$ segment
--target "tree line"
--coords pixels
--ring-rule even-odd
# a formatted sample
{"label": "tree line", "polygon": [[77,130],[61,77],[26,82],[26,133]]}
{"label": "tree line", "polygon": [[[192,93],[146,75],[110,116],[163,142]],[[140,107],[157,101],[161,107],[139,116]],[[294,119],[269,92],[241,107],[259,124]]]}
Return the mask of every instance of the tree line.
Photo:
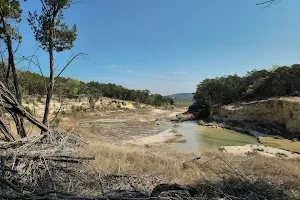
{"label": "tree line", "polygon": [[295,64],[291,66],[275,66],[271,69],[267,70],[253,70],[249,72],[244,76],[233,75],[218,77],[211,79],[206,79],[199,83],[197,86],[196,92],[194,94],[194,98],[199,106],[202,105],[207,105],[211,106],[216,105],[221,105],[233,103],[239,101],[244,101],[257,100],[274,97],[285,96],[300,96],[300,64]]}
{"label": "tree line", "polygon": [[[84,97],[91,98],[95,100],[99,99],[101,97],[105,97],[118,99],[137,102],[151,105],[156,106],[165,106],[174,104],[174,100],[171,98],[163,96],[159,94],[151,94],[149,90],[137,90],[129,89],[120,85],[109,83],[103,83],[92,81],[86,83],[82,81],[71,78],[58,77],[55,82],[55,86],[53,92],[54,95],[61,98],[75,98]],[[28,95],[41,97],[45,96],[47,92],[46,88],[50,77],[45,77],[38,74],[27,71],[18,71],[20,82],[20,86],[23,96],[28,96]],[[2,81],[4,77],[0,75],[0,80]]]}

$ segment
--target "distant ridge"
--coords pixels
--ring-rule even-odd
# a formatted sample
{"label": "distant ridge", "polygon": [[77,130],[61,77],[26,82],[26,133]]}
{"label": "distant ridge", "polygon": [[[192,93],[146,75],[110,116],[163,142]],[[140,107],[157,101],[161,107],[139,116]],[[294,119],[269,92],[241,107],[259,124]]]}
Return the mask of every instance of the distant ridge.
{"label": "distant ridge", "polygon": [[166,96],[174,99],[193,99],[193,94],[191,93],[178,93],[170,95]]}

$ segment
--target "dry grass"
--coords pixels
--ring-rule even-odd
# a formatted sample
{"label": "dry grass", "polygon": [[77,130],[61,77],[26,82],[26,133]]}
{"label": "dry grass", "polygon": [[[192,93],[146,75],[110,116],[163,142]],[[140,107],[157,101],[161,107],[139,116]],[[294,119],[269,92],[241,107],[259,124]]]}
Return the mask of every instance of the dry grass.
{"label": "dry grass", "polygon": [[269,137],[262,137],[259,139],[260,143],[261,143],[267,146],[269,146],[286,150],[294,152],[300,153],[300,142],[298,141],[294,142],[290,140],[284,139],[277,139]]}
{"label": "dry grass", "polygon": [[[215,181],[226,178],[238,177],[253,180],[263,180],[274,184],[279,187],[289,189],[296,189],[300,188],[300,159],[270,158],[257,155],[245,156],[235,156],[223,153],[216,150],[209,150],[205,151],[200,154],[191,154],[163,151],[157,147],[119,146],[107,143],[93,142],[81,152],[84,154],[95,155],[96,160],[90,163],[94,169],[112,173],[120,173],[133,174],[141,176],[144,174],[152,174],[159,177],[163,177],[164,181],[186,184],[193,184],[201,180]],[[201,159],[190,161],[200,155]]]}

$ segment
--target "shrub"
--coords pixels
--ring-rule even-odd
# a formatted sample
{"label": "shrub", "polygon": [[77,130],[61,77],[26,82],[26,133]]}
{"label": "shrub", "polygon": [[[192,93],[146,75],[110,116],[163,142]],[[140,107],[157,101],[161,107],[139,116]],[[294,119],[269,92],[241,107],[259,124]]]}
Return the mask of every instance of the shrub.
{"label": "shrub", "polygon": [[24,109],[29,113],[32,115],[36,114],[35,113],[34,110],[31,109],[27,106],[25,106]]}
{"label": "shrub", "polygon": [[50,128],[53,129],[57,128],[60,122],[60,118],[58,117],[57,116],[51,124],[50,123]]}
{"label": "shrub", "polygon": [[37,98],[37,100],[39,103],[43,103],[43,102],[40,96]]}

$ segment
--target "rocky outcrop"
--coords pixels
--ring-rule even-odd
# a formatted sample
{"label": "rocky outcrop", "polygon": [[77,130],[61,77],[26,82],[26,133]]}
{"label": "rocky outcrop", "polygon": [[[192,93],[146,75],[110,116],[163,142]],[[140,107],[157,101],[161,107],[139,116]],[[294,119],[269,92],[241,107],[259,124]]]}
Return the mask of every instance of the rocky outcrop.
{"label": "rocky outcrop", "polygon": [[[275,98],[266,100],[256,101],[245,103],[238,103],[214,108],[212,114],[214,117],[223,121],[252,121],[261,122],[265,124],[276,124],[282,126],[286,129],[286,136],[296,137],[300,137],[300,97],[286,97],[282,98]],[[272,129],[272,125],[270,128]]]}
{"label": "rocky outcrop", "polygon": [[170,120],[174,122],[180,122],[187,121],[191,121],[196,119],[195,115],[191,113],[185,112],[186,113],[181,113],[176,115],[172,117],[171,118]]}

